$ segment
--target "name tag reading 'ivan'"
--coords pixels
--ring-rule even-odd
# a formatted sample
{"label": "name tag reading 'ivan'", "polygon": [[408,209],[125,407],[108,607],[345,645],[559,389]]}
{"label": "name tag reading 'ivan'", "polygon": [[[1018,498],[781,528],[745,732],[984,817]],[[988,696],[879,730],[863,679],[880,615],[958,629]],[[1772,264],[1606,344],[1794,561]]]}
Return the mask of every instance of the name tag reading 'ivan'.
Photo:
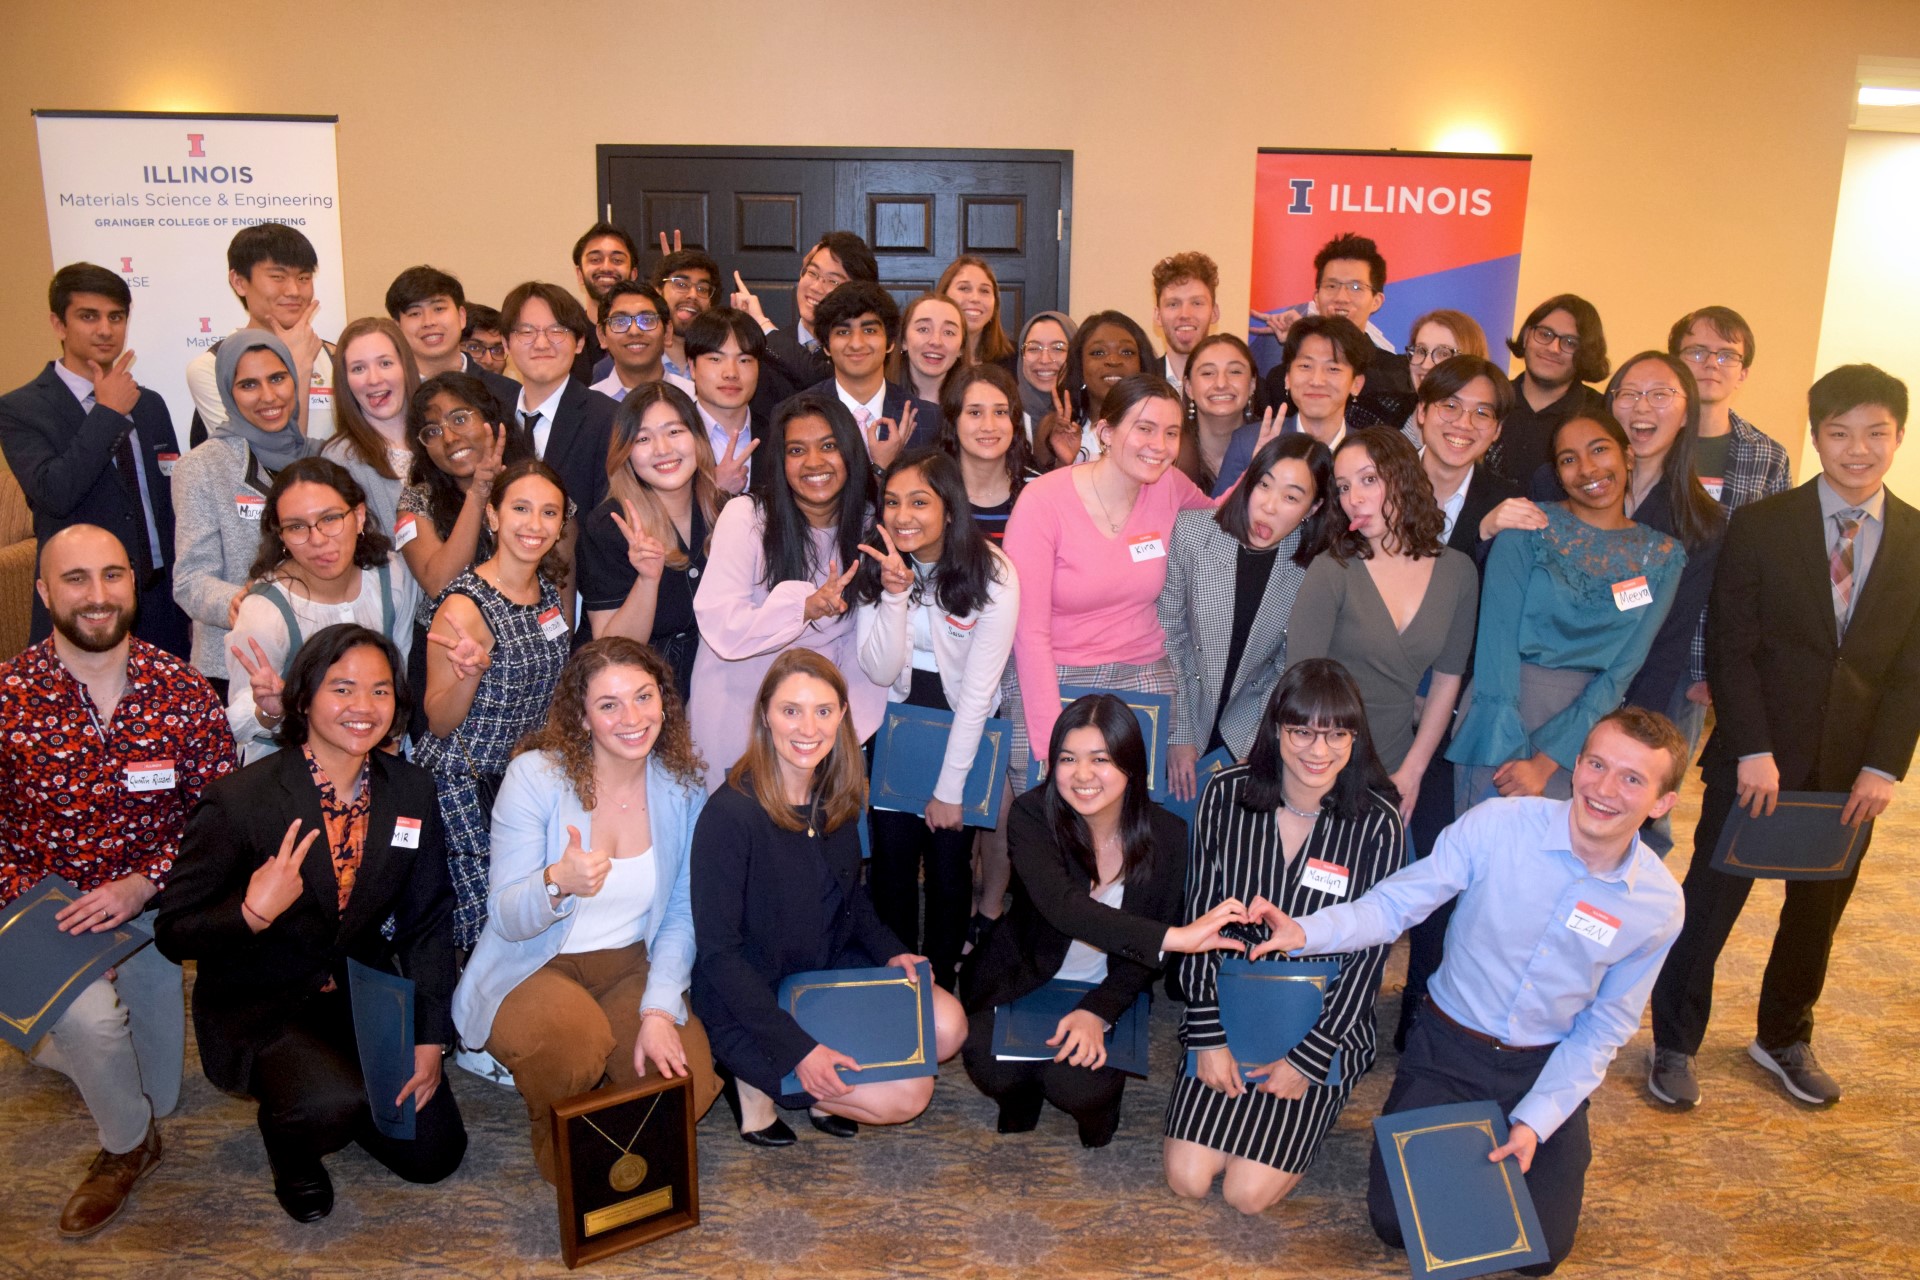
{"label": "name tag reading 'ivan'", "polygon": [[1620,919],[1584,901],[1579,901],[1566,922],[1566,928],[1603,946],[1611,946],[1621,926]]}
{"label": "name tag reading 'ivan'", "polygon": [[1643,575],[1614,583],[1611,589],[1618,610],[1623,612],[1651,605],[1653,597],[1647,578]]}
{"label": "name tag reading 'ivan'", "polygon": [[1166,555],[1165,543],[1160,533],[1156,531],[1128,539],[1129,551],[1133,562],[1138,563],[1154,559],[1164,559]]}

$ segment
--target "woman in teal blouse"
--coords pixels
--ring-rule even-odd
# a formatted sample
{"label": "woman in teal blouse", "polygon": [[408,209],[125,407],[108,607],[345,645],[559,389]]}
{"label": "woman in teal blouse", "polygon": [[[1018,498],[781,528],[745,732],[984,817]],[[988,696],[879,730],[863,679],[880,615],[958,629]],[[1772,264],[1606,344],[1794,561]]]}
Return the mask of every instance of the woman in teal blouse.
{"label": "woman in teal blouse", "polygon": [[1580,411],[1554,431],[1551,459],[1568,501],[1542,504],[1549,523],[1543,531],[1507,530],[1497,535],[1485,567],[1472,689],[1446,758],[1456,763],[1456,800],[1459,813],[1492,795],[1570,797],[1570,767],[1591,726],[1621,703],[1674,599],[1687,555],[1677,542],[1625,515],[1630,450],[1625,432],[1608,412]]}

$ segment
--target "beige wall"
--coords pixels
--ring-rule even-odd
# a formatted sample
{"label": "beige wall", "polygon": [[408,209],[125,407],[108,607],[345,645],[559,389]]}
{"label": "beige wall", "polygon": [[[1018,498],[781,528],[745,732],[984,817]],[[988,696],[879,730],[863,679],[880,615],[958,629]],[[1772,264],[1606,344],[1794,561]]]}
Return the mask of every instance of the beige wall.
{"label": "beige wall", "polygon": [[670,6],[501,3],[123,3],[57,6],[41,0],[0,59],[0,223],[11,231],[0,269],[0,386],[22,382],[51,351],[42,302],[50,262],[30,107],[337,113],[349,310],[371,312],[396,270],[427,257],[460,273],[475,297],[493,297],[529,274],[569,279],[568,247],[595,212],[595,143],[1041,147],[1075,152],[1074,311],[1114,305],[1145,315],[1149,263],[1175,248],[1204,248],[1223,263],[1222,314],[1245,315],[1254,150],[1260,146],[1429,149],[1460,124],[1482,127],[1498,148],[1535,156],[1519,305],[1565,289],[1594,299],[1620,354],[1661,342],[1672,317],[1706,301],[1735,305],[1752,319],[1763,348],[1746,396],[1750,415],[1798,449],[1800,396],[1812,372],[1857,55],[1920,56],[1911,0],[1831,0],[1817,8],[1775,0],[1728,7],[1658,3],[1489,5],[1400,0],[1335,5],[1253,0],[1216,4],[979,0],[935,6],[744,2]]}
{"label": "beige wall", "polygon": [[[1920,397],[1920,234],[1916,234],[1916,219],[1920,219],[1920,134],[1853,131],[1848,135],[1817,361],[1820,369],[1861,361],[1873,362],[1906,382],[1912,397]],[[1910,499],[1920,495],[1920,447],[1909,442],[1900,449],[1887,482],[1895,492]],[[1803,451],[1800,475],[1819,465],[1810,444]]]}

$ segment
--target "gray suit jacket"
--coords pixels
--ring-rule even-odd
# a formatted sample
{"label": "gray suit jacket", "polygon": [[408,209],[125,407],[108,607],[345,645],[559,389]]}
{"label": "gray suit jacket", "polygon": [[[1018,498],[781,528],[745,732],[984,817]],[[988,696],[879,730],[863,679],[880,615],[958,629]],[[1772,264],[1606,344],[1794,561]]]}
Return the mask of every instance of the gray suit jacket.
{"label": "gray suit jacket", "polygon": [[[1167,581],[1158,603],[1158,616],[1166,632],[1168,654],[1178,677],[1170,741],[1203,750],[1213,734],[1231,638],[1238,542],[1218,526],[1212,510],[1192,510],[1177,516],[1168,553]],[[1256,734],[1267,699],[1284,668],[1288,621],[1306,569],[1292,561],[1300,533],[1297,529],[1279,544],[1278,559],[1252,624],[1219,725],[1222,738],[1237,759],[1244,759]]]}

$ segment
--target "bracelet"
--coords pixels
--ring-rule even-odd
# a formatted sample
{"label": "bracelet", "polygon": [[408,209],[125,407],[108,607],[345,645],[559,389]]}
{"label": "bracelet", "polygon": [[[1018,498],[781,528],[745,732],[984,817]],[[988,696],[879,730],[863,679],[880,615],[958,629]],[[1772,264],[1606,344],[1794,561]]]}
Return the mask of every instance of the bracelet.
{"label": "bracelet", "polygon": [[244,897],[240,906],[244,914],[250,915],[259,920],[263,928],[270,926],[272,921],[252,907]]}

